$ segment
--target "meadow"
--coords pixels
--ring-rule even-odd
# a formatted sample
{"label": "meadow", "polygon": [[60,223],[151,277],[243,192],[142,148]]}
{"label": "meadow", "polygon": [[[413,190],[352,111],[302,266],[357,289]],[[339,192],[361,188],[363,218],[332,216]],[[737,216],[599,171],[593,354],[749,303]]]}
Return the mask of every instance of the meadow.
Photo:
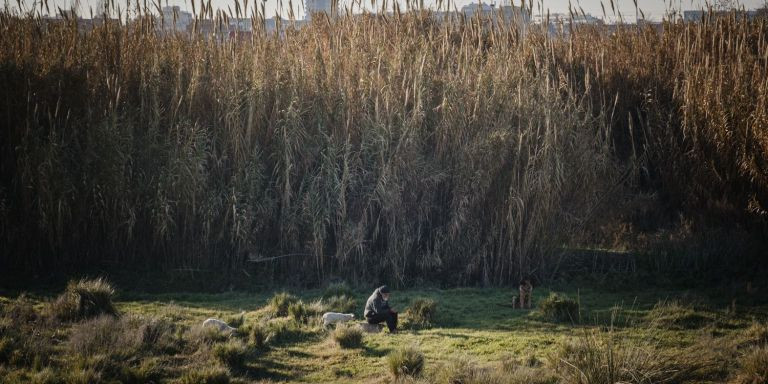
{"label": "meadow", "polygon": [[[0,10],[0,383],[174,382],[179,383],[275,382],[530,383],[768,383],[768,304],[765,300],[768,239],[768,19],[747,19],[739,12],[712,14],[696,24],[670,19],[658,24],[599,26],[560,24],[553,30],[483,17],[438,19],[426,9],[393,9],[390,13],[318,17],[300,29],[287,22],[273,35],[262,29],[264,13],[215,12],[208,1],[199,3],[194,22],[216,26],[210,33],[163,33],[152,15],[162,4],[128,3],[132,16],[87,27],[67,12],[57,19],[42,17],[39,10]],[[362,333],[356,325],[325,329],[319,319],[324,311],[354,312],[358,317],[373,285],[385,282],[394,288],[393,305],[404,314],[401,333]],[[534,310],[512,310],[514,288],[525,275],[536,281]],[[246,38],[228,38],[227,19],[248,17],[257,28]],[[218,317],[237,329],[232,336],[201,325],[207,317]]]}
{"label": "meadow", "polygon": [[[764,383],[768,378],[768,305],[763,294],[745,292],[744,286],[733,286],[731,290],[655,289],[611,291],[604,288],[536,288],[533,310],[512,309],[512,290],[499,288],[415,289],[395,291],[391,304],[403,313],[400,333],[360,333],[356,325],[323,328],[318,315],[329,309],[349,311],[360,316],[367,293],[338,283],[323,290],[307,290],[299,295],[243,292],[150,294],[121,291],[108,306],[105,300],[74,300],[89,309],[68,307],[72,293],[112,296],[112,287],[102,280],[74,281],[61,296],[4,294],[0,302],[0,375],[5,383],[172,382],[176,383],[299,382],[379,383],[396,382],[453,383]],[[233,335],[200,326],[209,317],[222,319],[238,328]],[[577,305],[568,312],[551,311],[552,302],[570,301]],[[409,371],[398,368],[414,366],[412,354],[403,356],[404,350],[415,354],[421,368]]]}

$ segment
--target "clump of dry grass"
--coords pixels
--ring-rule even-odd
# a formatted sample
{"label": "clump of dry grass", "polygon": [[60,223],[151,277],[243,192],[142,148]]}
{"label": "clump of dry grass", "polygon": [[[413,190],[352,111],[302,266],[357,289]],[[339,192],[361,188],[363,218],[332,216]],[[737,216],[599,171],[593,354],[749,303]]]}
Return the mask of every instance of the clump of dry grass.
{"label": "clump of dry grass", "polygon": [[746,384],[763,383],[768,382],[768,347],[764,346],[750,349],[738,359],[738,367],[735,379],[734,378],[733,383]]}
{"label": "clump of dry grass", "polygon": [[331,336],[338,345],[343,348],[358,348],[362,346],[364,337],[362,329],[355,325],[350,325],[338,324],[333,332]]}
{"label": "clump of dry grass", "polygon": [[62,294],[58,296],[56,300],[49,304],[48,309],[49,314],[57,319],[66,321],[86,319],[101,315],[116,315],[117,313],[112,302],[115,291],[111,284],[107,280],[100,278],[95,279],[83,279],[76,281],[70,281]]}
{"label": "clump of dry grass", "polygon": [[552,367],[562,381],[570,383],[587,383],[592,384],[624,382],[629,383],[668,383],[696,379],[693,375],[700,366],[706,365],[705,361],[696,361],[696,357],[687,355],[674,357],[662,354],[660,350],[649,344],[639,344],[626,340],[621,340],[609,333],[595,333],[585,335],[562,346],[560,350],[551,357]]}

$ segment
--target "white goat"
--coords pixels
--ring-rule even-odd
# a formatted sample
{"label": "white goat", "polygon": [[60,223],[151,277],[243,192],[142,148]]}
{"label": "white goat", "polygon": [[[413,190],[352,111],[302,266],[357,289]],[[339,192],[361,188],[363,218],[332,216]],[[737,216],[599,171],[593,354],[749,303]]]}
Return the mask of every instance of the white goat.
{"label": "white goat", "polygon": [[347,322],[353,320],[356,316],[353,314],[347,314],[331,312],[326,312],[328,313],[324,313],[322,317],[324,326],[327,326],[332,324],[341,323]]}
{"label": "white goat", "polygon": [[213,327],[217,328],[221,332],[228,332],[232,333],[237,329],[232,327],[225,322],[218,319],[213,318],[209,318],[203,322],[203,327]]}

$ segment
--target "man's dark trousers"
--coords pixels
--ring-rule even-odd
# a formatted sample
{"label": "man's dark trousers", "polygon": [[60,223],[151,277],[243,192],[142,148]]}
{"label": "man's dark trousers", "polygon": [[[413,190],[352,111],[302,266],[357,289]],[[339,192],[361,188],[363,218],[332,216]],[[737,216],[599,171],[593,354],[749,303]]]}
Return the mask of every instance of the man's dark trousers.
{"label": "man's dark trousers", "polygon": [[397,312],[389,311],[390,312],[384,313],[375,314],[367,318],[368,324],[378,324],[385,321],[391,333],[397,329],[398,316]]}

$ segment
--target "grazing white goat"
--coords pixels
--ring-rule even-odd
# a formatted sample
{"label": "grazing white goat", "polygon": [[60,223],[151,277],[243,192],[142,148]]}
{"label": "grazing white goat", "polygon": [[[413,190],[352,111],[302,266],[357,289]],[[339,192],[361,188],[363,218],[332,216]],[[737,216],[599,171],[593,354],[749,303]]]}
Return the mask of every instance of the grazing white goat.
{"label": "grazing white goat", "polygon": [[353,320],[356,316],[353,314],[347,314],[331,312],[326,312],[328,313],[324,313],[322,317],[324,326],[327,326],[332,324],[341,323],[347,322]]}
{"label": "grazing white goat", "polygon": [[214,327],[218,329],[219,331],[224,332],[231,332],[229,333],[236,331],[236,328],[234,328],[230,326],[225,322],[218,319],[213,318],[209,318],[203,322],[203,327]]}

